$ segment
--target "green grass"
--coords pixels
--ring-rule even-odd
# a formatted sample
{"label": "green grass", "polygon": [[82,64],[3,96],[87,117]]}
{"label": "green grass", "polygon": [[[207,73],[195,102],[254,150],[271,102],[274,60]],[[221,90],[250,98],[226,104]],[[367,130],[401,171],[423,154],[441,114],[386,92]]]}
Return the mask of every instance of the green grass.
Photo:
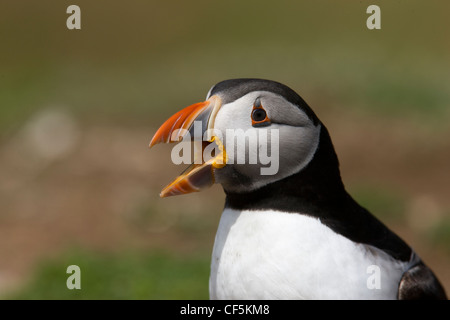
{"label": "green grass", "polygon": [[[16,293],[7,297],[9,299],[208,299],[208,284],[210,259],[209,255],[180,256],[166,252],[109,254],[80,251],[64,255],[54,260],[45,262],[38,268],[30,284]],[[81,289],[69,290],[66,286],[67,278],[71,275],[66,273],[68,265],[79,265],[81,272]]]}

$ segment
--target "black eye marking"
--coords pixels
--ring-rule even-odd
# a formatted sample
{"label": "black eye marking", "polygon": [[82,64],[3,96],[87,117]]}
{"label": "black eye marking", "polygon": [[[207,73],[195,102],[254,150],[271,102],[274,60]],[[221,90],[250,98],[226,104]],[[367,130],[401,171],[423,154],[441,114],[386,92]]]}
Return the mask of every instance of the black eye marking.
{"label": "black eye marking", "polygon": [[260,98],[257,98],[254,103],[252,113],[251,112],[252,126],[255,127],[260,127],[267,126],[271,124],[270,120],[267,115],[267,113],[264,109],[262,105],[261,100]]}

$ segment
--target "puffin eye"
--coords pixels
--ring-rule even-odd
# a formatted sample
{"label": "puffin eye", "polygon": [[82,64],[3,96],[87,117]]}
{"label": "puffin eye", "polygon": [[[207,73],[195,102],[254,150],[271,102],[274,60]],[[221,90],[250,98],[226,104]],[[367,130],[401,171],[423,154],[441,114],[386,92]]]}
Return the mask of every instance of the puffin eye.
{"label": "puffin eye", "polygon": [[251,112],[252,126],[254,127],[258,127],[267,126],[271,124],[270,120],[267,115],[267,114],[262,105],[261,102],[260,98],[257,98],[254,103],[252,113]]}
{"label": "puffin eye", "polygon": [[258,109],[254,109],[252,112],[252,120],[255,122],[259,122],[263,121],[266,117],[267,115],[264,109],[260,108]]}

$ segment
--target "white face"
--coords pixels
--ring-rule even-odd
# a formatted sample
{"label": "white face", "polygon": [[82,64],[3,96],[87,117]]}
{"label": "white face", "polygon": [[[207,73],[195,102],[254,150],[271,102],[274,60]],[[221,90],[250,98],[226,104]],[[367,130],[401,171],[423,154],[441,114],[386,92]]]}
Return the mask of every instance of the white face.
{"label": "white face", "polygon": [[[253,91],[238,99],[221,107],[215,119],[214,129],[221,133],[228,159],[227,166],[215,170],[215,178],[217,183],[221,183],[226,190],[232,192],[242,192],[256,189],[294,174],[302,170],[312,159],[318,146],[321,124],[316,126],[300,108],[285,100],[282,96],[266,91]],[[252,126],[252,114],[256,99],[258,98],[270,122],[264,123],[268,126]],[[238,141],[246,141],[244,145]]]}

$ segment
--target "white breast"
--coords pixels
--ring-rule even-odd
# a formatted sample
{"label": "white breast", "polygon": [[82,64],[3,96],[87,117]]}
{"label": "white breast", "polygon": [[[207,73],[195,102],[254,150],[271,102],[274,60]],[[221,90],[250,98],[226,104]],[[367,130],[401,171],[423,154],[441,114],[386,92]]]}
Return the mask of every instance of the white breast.
{"label": "white breast", "polygon": [[398,284],[404,271],[408,268],[408,263],[395,260],[384,252],[374,247],[355,243],[331,230],[317,219],[303,215],[273,211],[240,211],[225,209],[222,215],[216,237],[212,257],[210,284],[210,299],[396,299]]}

